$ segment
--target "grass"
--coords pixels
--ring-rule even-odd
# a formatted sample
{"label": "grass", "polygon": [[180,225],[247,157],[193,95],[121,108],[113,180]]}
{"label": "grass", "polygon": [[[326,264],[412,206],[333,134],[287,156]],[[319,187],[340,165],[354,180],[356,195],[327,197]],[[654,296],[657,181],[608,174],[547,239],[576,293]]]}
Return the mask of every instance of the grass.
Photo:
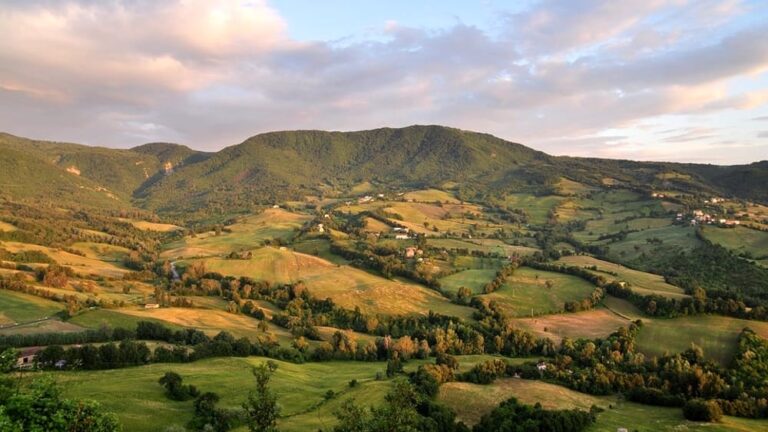
{"label": "grass", "polygon": [[232,232],[225,232],[217,236],[214,232],[200,234],[195,237],[187,237],[166,245],[162,256],[170,259],[220,255],[226,254],[230,252],[255,249],[262,246],[265,240],[280,239],[285,240],[294,235],[295,231],[311,218],[310,216],[291,212],[278,208],[269,208],[259,214],[247,217],[240,221],[228,227]]}
{"label": "grass", "polygon": [[485,285],[489,282],[494,279],[496,273],[495,269],[468,269],[440,279],[440,281],[442,288],[448,291],[456,292],[461,287],[469,288],[475,294],[481,294]]}
{"label": "grass", "polygon": [[291,248],[300,253],[312,255],[322,258],[336,264],[348,264],[347,260],[337,255],[333,254],[330,250],[330,241],[324,238],[310,238],[291,244]]}
{"label": "grass", "polygon": [[[177,402],[167,399],[157,381],[166,371],[172,370],[180,374],[186,383],[195,385],[202,391],[214,391],[221,396],[220,407],[238,408],[247,396],[247,392],[255,387],[250,368],[267,360],[259,357],[244,358],[218,358],[183,364],[154,364],[140,367],[103,371],[59,372],[54,374],[63,385],[67,396],[99,400],[106,410],[117,413],[125,431],[159,431],[173,425],[184,425],[192,418],[193,410],[192,401]],[[385,364],[380,362],[334,362],[295,364],[277,361],[278,366],[271,383],[271,388],[276,392],[283,417],[279,423],[281,430],[315,431],[321,425],[333,425],[332,411],[347,397],[355,397],[359,403],[370,404],[379,403],[389,389],[390,381],[374,381],[375,373],[385,371]],[[329,390],[343,394],[331,402],[323,405],[324,395]],[[361,386],[350,390],[348,384],[351,379],[357,379]]]}
{"label": "grass", "polygon": [[388,225],[376,219],[369,217],[365,217],[365,226],[364,230],[368,232],[389,233],[393,229]]}
{"label": "grass", "polygon": [[[215,335],[222,331],[226,331],[232,334],[237,338],[244,337],[254,340],[270,336],[258,329],[259,320],[245,315],[229,313],[218,309],[184,308],[171,307],[156,309],[121,309],[120,313],[132,316],[142,320],[149,319],[172,324],[179,327],[195,328],[202,331],[211,336]],[[293,338],[287,330],[268,322],[268,332],[275,336],[280,343],[290,343]]]}
{"label": "grass", "polygon": [[[529,316],[563,311],[565,301],[579,301],[588,297],[594,289],[593,285],[586,281],[575,276],[538,270],[522,267],[517,269],[502,287],[493,293],[480,296],[489,301],[494,301],[511,316]],[[547,288],[547,283],[552,283],[552,288]]]}
{"label": "grass", "polygon": [[403,195],[403,199],[424,202],[435,202],[437,201],[445,203],[459,203],[460,201],[451,193],[435,189],[429,189],[425,190],[421,190],[409,192]]}
{"label": "grass", "polygon": [[614,432],[619,428],[641,432],[653,432],[665,430],[722,432],[726,431],[743,432],[768,429],[768,421],[726,417],[719,423],[703,423],[687,421],[683,416],[681,409],[651,406],[623,401],[613,396],[594,396],[574,391],[564,387],[544,382],[511,378],[500,379],[489,385],[455,382],[447,383],[441,386],[438,399],[457,412],[457,419],[471,425],[475,424],[483,415],[491,411],[501,402],[511,397],[516,397],[522,403],[533,405],[537,403],[548,409],[571,409],[576,408],[587,410],[594,404],[605,410],[597,415],[597,422],[588,428],[588,432]]}
{"label": "grass", "polygon": [[723,228],[708,226],[703,231],[705,237],[714,243],[719,244],[738,253],[748,253],[757,258],[768,258],[768,232],[759,231],[739,226],[732,228]]}
{"label": "grass", "polygon": [[482,239],[470,240],[448,239],[428,239],[428,246],[438,248],[449,250],[456,249],[466,249],[469,251],[478,251],[486,253],[499,253],[506,256],[510,256],[514,254],[523,256],[530,255],[540,250],[536,248],[524,246],[511,245],[496,239]]}
{"label": "grass", "polygon": [[27,322],[41,319],[51,316],[64,309],[63,304],[27,294],[4,290],[0,290],[0,325],[12,324],[18,322]]}
{"label": "grass", "polygon": [[28,335],[35,334],[58,333],[63,333],[80,332],[84,330],[82,327],[66,322],[62,321],[57,318],[52,318],[50,319],[41,321],[37,321],[30,323],[17,326],[0,329],[0,335]]}
{"label": "grass", "polygon": [[452,382],[441,385],[437,399],[457,413],[457,420],[473,425],[478,422],[481,417],[491,411],[501,402],[511,397],[516,397],[520,402],[533,405],[538,402],[548,409],[574,408],[575,407],[588,410],[593,404],[598,405],[607,404],[607,398],[600,398],[570,390],[564,387],[539,381],[510,378],[502,378],[489,385],[484,385],[462,382]]}
{"label": "grass", "polygon": [[[646,261],[647,257],[659,254],[668,249],[690,250],[700,245],[702,243],[696,238],[693,227],[668,226],[668,227],[645,230],[628,234],[624,240],[606,245],[609,247],[608,257],[612,260],[622,262],[628,262],[635,261],[642,262]],[[659,245],[648,243],[648,240],[653,238],[661,239],[663,243]]]}
{"label": "grass", "polygon": [[183,229],[183,228],[173,224],[157,223],[145,221],[128,220],[133,226],[141,230],[147,231],[164,232],[169,232]]}
{"label": "grass", "polygon": [[94,275],[112,278],[121,278],[130,271],[126,269],[109,262],[103,261],[94,257],[82,256],[61,250],[33,244],[13,242],[2,242],[2,247],[12,252],[17,252],[27,250],[34,250],[43,252],[59,264],[71,267],[77,273],[83,275]]}
{"label": "grass", "polygon": [[97,329],[102,326],[106,325],[112,328],[117,328],[136,329],[138,322],[143,321],[149,321],[157,323],[161,323],[174,330],[178,330],[183,327],[171,324],[166,321],[158,319],[138,317],[120,312],[120,310],[106,309],[95,309],[93,310],[88,310],[70,318],[68,322],[83,327],[91,329]]}
{"label": "grass", "polygon": [[565,336],[572,339],[583,338],[593,339],[606,337],[621,327],[629,325],[629,320],[622,317],[605,308],[597,308],[592,310],[566,314],[556,314],[527,318],[521,318],[514,321],[519,328],[532,333],[538,337],[551,339],[558,344]]}
{"label": "grass", "polygon": [[595,267],[598,269],[592,272],[602,276],[611,281],[617,280],[627,282],[633,290],[641,294],[646,295],[655,294],[675,298],[687,297],[682,289],[666,282],[662,276],[635,270],[625,267],[621,265],[598,259],[590,256],[580,255],[562,257],[558,262],[566,265],[582,267]]}
{"label": "grass", "polygon": [[132,252],[128,249],[123,247],[101,243],[87,242],[78,242],[71,245],[70,247],[83,253],[88,257],[102,261],[116,262],[120,262]]}
{"label": "grass", "polygon": [[387,279],[353,267],[334,264],[324,259],[283,249],[267,247],[255,251],[251,260],[231,260],[212,258],[205,260],[207,269],[227,275],[240,276],[247,276],[279,283],[291,283],[303,281],[312,294],[321,299],[330,298],[339,306],[349,309],[359,307],[365,313],[392,315],[415,314],[427,314],[430,309],[443,314],[469,318],[472,312],[471,308],[454,305],[434,291],[417,284],[396,279]]}
{"label": "grass", "polygon": [[768,337],[768,322],[751,321],[712,315],[697,316],[668,319],[656,318],[652,320],[644,320],[645,324],[639,333],[637,340],[638,350],[648,356],[660,356],[666,353],[673,353],[681,352],[689,348],[693,342],[702,348],[706,358],[716,361],[723,365],[728,365],[737,347],[738,335],[744,327],[749,327],[762,337]]}
{"label": "grass", "polygon": [[506,197],[505,204],[509,207],[525,210],[529,217],[529,222],[535,224],[544,224],[548,219],[549,212],[553,210],[567,198],[552,195],[541,197],[530,194],[511,194]]}
{"label": "grass", "polygon": [[651,406],[622,401],[616,401],[611,404],[612,408],[604,407],[605,411],[599,414],[597,422],[586,430],[589,432],[614,432],[621,428],[625,428],[630,431],[645,432],[669,431],[744,432],[750,432],[768,429],[768,422],[764,420],[756,420],[725,416],[720,423],[706,423],[692,422],[685,419],[681,409]]}
{"label": "grass", "polygon": [[559,194],[568,195],[576,195],[583,194],[591,192],[595,190],[595,188],[566,178],[561,178],[556,184],[555,186]]}

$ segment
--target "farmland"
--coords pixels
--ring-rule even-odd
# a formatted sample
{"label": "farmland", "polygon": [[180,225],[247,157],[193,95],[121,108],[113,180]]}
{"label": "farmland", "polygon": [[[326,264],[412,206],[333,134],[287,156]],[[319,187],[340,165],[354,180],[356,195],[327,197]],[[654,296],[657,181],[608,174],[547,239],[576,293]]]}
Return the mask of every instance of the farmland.
{"label": "farmland", "polygon": [[575,276],[520,267],[499,290],[489,294],[479,296],[488,301],[494,301],[504,310],[513,316],[527,316],[558,312],[563,310],[565,301],[579,301],[590,296],[595,287],[588,282]]}
{"label": "farmland", "polygon": [[[254,387],[251,367],[264,362],[265,358],[252,357],[203,360],[188,364],[156,364],[127,369],[90,372],[58,373],[57,378],[63,385],[67,395],[100,400],[107,410],[117,413],[126,430],[139,432],[161,430],[173,425],[183,426],[192,418],[193,410],[192,402],[177,402],[168,400],[157,381],[168,369],[177,372],[188,382],[205,391],[216,391],[221,397],[221,406],[233,408],[238,407],[246,398],[248,390]],[[340,400],[334,400],[332,405],[324,404],[324,396],[329,389],[341,394],[340,399],[350,397],[375,403],[382,400],[389,387],[389,382],[374,380],[376,373],[385,370],[384,363],[356,362],[337,362],[298,364],[277,361],[278,368],[273,378],[273,386],[282,409],[281,427],[287,430],[314,430],[318,424],[332,424],[334,419],[332,412],[339,404]],[[362,385],[349,390],[348,382],[356,378]]]}
{"label": "farmland", "polygon": [[681,352],[691,347],[692,343],[702,348],[705,356],[724,365],[728,364],[735,351],[739,334],[744,327],[748,327],[763,337],[768,337],[768,323],[707,315],[708,316],[686,317],[670,319],[654,319],[644,325],[639,334],[637,342],[639,351],[649,356],[660,356],[667,352],[672,353]]}
{"label": "farmland", "polygon": [[248,260],[230,260],[218,258],[205,259],[205,265],[209,270],[236,276],[246,276],[278,283],[303,282],[312,294],[320,298],[331,298],[338,305],[351,309],[358,307],[364,311],[391,315],[414,314],[426,314],[431,310],[449,315],[467,317],[471,315],[471,309],[453,304],[435,292],[417,284],[395,279],[389,280],[350,266],[341,266],[313,256],[276,248],[267,247],[255,251],[252,258]]}
{"label": "farmland", "polygon": [[719,244],[740,254],[747,254],[753,258],[764,259],[768,258],[768,232],[738,226],[734,228],[707,227],[703,230],[705,238],[714,243]]}
{"label": "farmland", "polygon": [[9,291],[0,291],[0,325],[4,326],[10,324],[18,322],[27,322],[46,318],[64,309],[61,304],[35,296]]}
{"label": "farmland", "polygon": [[662,276],[657,275],[628,268],[624,266],[584,255],[575,255],[561,258],[558,263],[590,269],[595,274],[605,277],[608,281],[626,281],[633,290],[644,295],[652,294],[666,296],[673,298],[678,298],[685,297],[683,290],[666,282]]}
{"label": "farmland", "polygon": [[270,208],[256,215],[246,217],[227,227],[229,231],[218,234],[213,231],[182,239],[171,243],[166,246],[162,255],[171,259],[218,255],[245,250],[250,250],[262,246],[265,241],[275,239],[287,239],[310,218],[305,215],[294,213],[281,209]]}
{"label": "farmland", "polygon": [[450,383],[442,385],[438,399],[456,411],[459,419],[469,424],[475,424],[482,415],[489,412],[501,401],[513,397],[526,404],[541,403],[544,408],[553,409],[568,409],[577,408],[588,410],[593,404],[605,410],[598,414],[596,423],[586,430],[593,432],[615,432],[619,427],[634,431],[651,432],[663,430],[709,431],[753,431],[764,426],[764,422],[728,417],[718,424],[700,423],[685,420],[679,408],[650,407],[620,400],[614,397],[596,397],[581,393],[559,386],[538,381],[533,381],[511,378],[498,380],[490,385],[482,385],[466,383]]}

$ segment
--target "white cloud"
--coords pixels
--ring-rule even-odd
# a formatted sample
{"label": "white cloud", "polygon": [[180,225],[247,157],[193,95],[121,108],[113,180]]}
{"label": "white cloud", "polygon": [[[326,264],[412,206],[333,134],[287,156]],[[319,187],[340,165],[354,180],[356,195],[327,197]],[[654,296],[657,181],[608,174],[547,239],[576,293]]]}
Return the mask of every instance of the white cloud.
{"label": "white cloud", "polygon": [[[630,1],[609,3],[598,1],[541,2],[518,14],[499,17],[503,31],[496,33],[460,24],[444,29],[411,28],[382,20],[381,35],[374,40],[345,43],[296,41],[287,36],[288,23],[265,1],[85,1],[24,1],[0,10],[0,28],[4,29],[0,50],[0,129],[28,136],[124,146],[151,140],[175,140],[206,150],[233,144],[255,133],[270,130],[312,128],[343,130],[436,123],[488,132],[552,152],[615,157],[625,151],[642,158],[666,154],[663,141],[633,141],[628,131],[661,115],[703,116],[716,112],[744,111],[746,119],[758,116],[768,100],[768,42],[753,24],[736,25],[742,17],[757,12],[741,2]],[[718,139],[731,132],[725,128],[710,134],[689,135],[689,142]],[[750,88],[734,86],[733,82],[750,82]],[[714,155],[712,160],[733,161]]]}

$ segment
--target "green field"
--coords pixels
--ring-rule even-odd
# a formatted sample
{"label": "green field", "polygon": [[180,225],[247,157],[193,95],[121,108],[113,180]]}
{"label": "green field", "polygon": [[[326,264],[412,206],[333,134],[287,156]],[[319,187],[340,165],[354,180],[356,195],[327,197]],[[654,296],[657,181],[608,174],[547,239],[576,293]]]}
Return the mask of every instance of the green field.
{"label": "green field", "polygon": [[501,402],[511,397],[516,397],[521,403],[530,404],[541,403],[546,409],[569,409],[576,408],[587,410],[594,404],[605,410],[598,415],[596,423],[586,430],[592,432],[614,432],[619,428],[626,428],[630,431],[648,432],[665,431],[733,431],[744,432],[768,429],[768,421],[725,417],[721,423],[700,423],[687,421],[679,408],[668,408],[643,405],[624,401],[612,396],[594,396],[574,391],[564,387],[540,381],[535,381],[512,378],[504,378],[487,385],[458,382],[447,383],[441,386],[438,399],[457,412],[458,419],[470,425],[475,424],[481,416],[491,411]]}
{"label": "green field", "polygon": [[397,315],[404,314],[427,314],[429,310],[444,314],[467,318],[471,316],[473,309],[456,305],[432,290],[417,284],[396,279],[390,280],[353,267],[335,264],[318,257],[294,252],[287,249],[266,247],[255,251],[251,260],[233,260],[217,258],[205,259],[206,269],[227,275],[247,276],[279,283],[290,283],[303,281],[312,294],[321,299],[329,298],[342,307],[352,309],[359,306],[364,313]]}
{"label": "green field", "polygon": [[509,194],[505,200],[505,205],[511,208],[520,209],[524,210],[529,217],[529,222],[533,224],[543,224],[547,221],[549,212],[553,210],[567,198],[552,195],[546,196],[537,196],[529,194]]}
{"label": "green field", "polygon": [[101,243],[85,242],[78,242],[71,245],[71,248],[79,251],[83,253],[88,257],[104,261],[119,262],[123,260],[131,251],[126,248],[118,246]]}
{"label": "green field", "polygon": [[630,321],[605,308],[596,308],[591,310],[565,314],[555,314],[526,318],[519,318],[514,320],[515,324],[520,328],[542,338],[548,338],[558,343],[565,337],[573,339],[582,338],[592,339],[605,337],[616,331],[620,327],[625,327],[629,325]]}
{"label": "green field", "polygon": [[166,245],[162,256],[169,259],[185,258],[203,256],[223,255],[230,252],[255,249],[263,245],[265,240],[290,238],[304,223],[312,218],[302,214],[292,213],[282,209],[269,208],[258,214],[244,218],[236,223],[227,227],[231,232],[223,232],[218,236],[213,232],[203,233],[193,237],[189,236]]}
{"label": "green field", "polygon": [[70,267],[77,274],[85,276],[93,275],[110,278],[121,278],[130,271],[120,265],[105,261],[93,256],[83,256],[58,249],[34,244],[14,242],[2,242],[2,247],[10,252],[31,251],[39,251],[44,253],[54,260],[56,263]]}
{"label": "green field", "polygon": [[[178,402],[167,399],[157,381],[165,372],[171,370],[180,374],[187,383],[195,385],[202,391],[213,391],[221,396],[220,407],[237,408],[246,399],[248,390],[256,387],[249,369],[267,359],[257,357],[244,358],[218,358],[183,364],[154,364],[140,367],[92,372],[60,372],[55,374],[59,382],[63,384],[66,396],[99,400],[106,410],[117,413],[125,431],[161,431],[172,425],[183,425],[191,419],[193,411],[192,401]],[[277,394],[283,417],[279,424],[281,430],[313,431],[324,425],[332,425],[334,420],[332,412],[345,398],[354,397],[360,404],[376,404],[381,402],[391,382],[374,380],[376,373],[385,371],[386,365],[380,362],[335,362],[297,364],[277,361],[279,366],[270,385]],[[324,396],[328,390],[343,394],[329,403],[323,404]],[[349,388],[348,381],[356,379],[362,384],[353,389]]]}
{"label": "green field", "polygon": [[55,314],[64,309],[64,305],[53,301],[30,295],[6,290],[0,290],[0,325],[6,325],[19,322],[20,323],[38,320]]}
{"label": "green field", "polygon": [[305,254],[317,256],[336,264],[348,264],[347,260],[330,252],[330,241],[324,238],[308,238],[291,244],[291,248],[297,252]]}
{"label": "green field", "polygon": [[[607,244],[609,249],[608,256],[612,261],[623,262],[628,262],[636,260],[641,264],[646,261],[646,257],[658,256],[660,250],[662,254],[666,250],[690,250],[700,245],[701,241],[696,238],[693,227],[668,226],[668,227],[652,229],[631,233],[622,241]],[[662,244],[658,245],[649,243],[648,239],[662,239]]]}
{"label": "green field", "polygon": [[485,285],[489,282],[494,279],[496,273],[495,269],[468,269],[440,279],[440,282],[443,289],[450,292],[456,292],[461,287],[469,288],[475,294],[481,294]]}
{"label": "green field", "polygon": [[451,193],[435,189],[428,189],[426,190],[419,190],[405,193],[403,197],[404,199],[424,202],[435,202],[437,201],[447,203],[459,203],[460,201]]}
{"label": "green field", "polygon": [[749,253],[755,258],[763,259],[768,258],[768,232],[755,230],[739,226],[732,228],[722,228],[711,226],[706,226],[703,231],[705,237],[714,243],[719,244],[738,253]]}
{"label": "green field", "polygon": [[570,266],[587,267],[595,267],[598,269],[592,272],[602,276],[611,281],[623,281],[628,283],[632,289],[640,294],[645,295],[655,294],[675,298],[687,297],[682,289],[666,282],[662,276],[635,270],[613,263],[584,255],[575,255],[561,258],[558,263],[565,264]]}
{"label": "green field", "polygon": [[693,342],[703,349],[705,357],[719,362],[725,366],[729,363],[737,347],[738,335],[744,327],[749,327],[762,337],[768,337],[768,323],[759,321],[751,321],[712,315],[700,315],[702,316],[685,317],[670,319],[657,318],[643,320],[645,324],[639,333],[637,340],[638,350],[649,356],[662,356],[665,352],[672,353],[681,352],[689,348]]}
{"label": "green field", "polygon": [[[514,273],[500,289],[492,293],[480,295],[484,300],[494,301],[511,316],[527,316],[558,312],[562,311],[566,301],[579,301],[590,296],[595,287],[588,282],[578,277],[559,273],[543,271],[525,267],[520,267]],[[547,282],[552,284],[551,288],[547,288]]]}
{"label": "green field", "polygon": [[476,239],[470,240],[448,239],[429,239],[427,243],[429,247],[439,248],[448,250],[457,249],[466,249],[469,251],[479,251],[485,253],[498,253],[504,256],[510,256],[514,254],[523,256],[530,255],[540,250],[533,247],[513,245],[508,244],[496,239]]}
{"label": "green field", "polygon": [[636,212],[628,211],[619,213],[605,215],[603,218],[590,220],[587,222],[585,230],[575,233],[575,237],[582,241],[597,241],[601,235],[617,233],[621,231],[642,231],[667,227],[672,225],[672,218],[656,218],[638,217],[627,221],[617,222],[627,217],[631,217],[636,216]]}
{"label": "green field", "polygon": [[82,327],[93,329],[97,329],[102,326],[106,325],[112,328],[120,328],[135,329],[139,321],[149,321],[157,323],[161,323],[175,330],[181,329],[181,326],[174,325],[160,319],[142,318],[120,312],[119,310],[107,309],[95,309],[82,312],[68,320],[68,322]]}

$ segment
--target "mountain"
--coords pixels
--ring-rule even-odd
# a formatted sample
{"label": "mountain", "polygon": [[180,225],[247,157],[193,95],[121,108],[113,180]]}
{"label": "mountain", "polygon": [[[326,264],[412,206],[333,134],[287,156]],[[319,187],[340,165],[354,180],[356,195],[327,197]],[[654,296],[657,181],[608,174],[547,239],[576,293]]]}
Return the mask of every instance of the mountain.
{"label": "mountain", "polygon": [[189,160],[196,161],[205,157],[205,153],[197,152],[182,146],[171,144],[151,144],[128,150],[86,146],[78,144],[33,140],[0,133],[0,180],[9,199],[24,200],[47,200],[52,202],[110,208],[125,208],[133,206],[132,197],[134,192],[152,179],[169,162],[175,166]]}
{"label": "mountain", "polygon": [[[255,205],[301,198],[307,195],[334,196],[347,193],[356,185],[367,182],[383,189],[394,189],[444,186],[448,181],[464,199],[515,192],[551,193],[560,179],[565,178],[598,187],[617,185],[641,190],[668,189],[698,194],[726,195],[768,203],[768,161],[736,166],[666,163],[552,156],[490,135],[439,126],[411,126],[403,128],[384,128],[358,132],[290,131],[260,134],[215,153],[199,152],[177,144],[152,143],[124,150],[30,140],[0,133],[0,149],[5,154],[0,179],[3,183],[35,184],[34,174],[42,172],[51,179],[47,186],[67,189],[67,196],[99,190],[123,205],[132,205],[170,215],[191,218],[249,210]],[[37,167],[22,172],[10,165],[17,158]],[[10,196],[19,195],[9,189]]]}
{"label": "mountain", "polygon": [[299,131],[267,133],[255,136],[238,145],[224,149],[203,162],[188,166],[158,182],[137,196],[145,206],[162,211],[172,211],[176,201],[183,201],[188,206],[183,210],[192,210],[210,205],[245,206],[254,201],[267,202],[311,194],[321,194],[347,190],[356,184],[367,181],[391,187],[439,185],[447,181],[472,184],[480,181],[508,183],[510,178],[525,179],[536,177],[530,168],[552,166],[552,158],[546,154],[489,135],[436,126],[414,126],[400,129],[387,128],[356,132]]}

